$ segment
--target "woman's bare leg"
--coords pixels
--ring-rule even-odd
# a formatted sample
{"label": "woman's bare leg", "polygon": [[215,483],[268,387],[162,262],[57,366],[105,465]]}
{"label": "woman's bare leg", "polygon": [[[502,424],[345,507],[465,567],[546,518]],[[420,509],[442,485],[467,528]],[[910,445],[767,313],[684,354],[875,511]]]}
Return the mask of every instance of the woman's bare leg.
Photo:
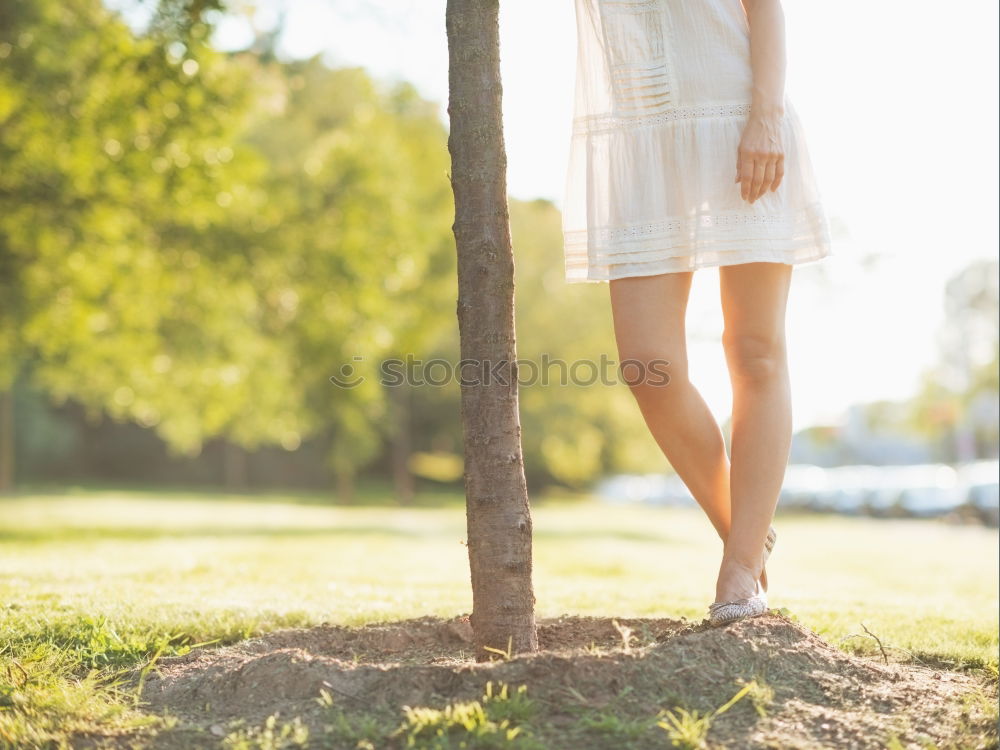
{"label": "woman's bare leg", "polygon": [[785,313],[792,271],[791,264],[755,262],[720,267],[720,287],[724,320],[723,342],[733,389],[733,404],[730,477],[732,520],[717,584],[716,601],[731,601],[752,595],[756,578],[760,577],[764,542],[776,508],[790,450],[792,427],[791,401],[785,337]]}
{"label": "woman's bare leg", "polygon": [[[616,340],[621,363],[641,361],[648,368],[654,361],[667,361],[668,385],[657,385],[641,382],[630,385],[646,423],[658,445],[707,515],[723,542],[727,539],[731,522],[730,509],[729,465],[721,430],[697,389],[689,382],[685,332],[685,316],[693,272],[683,272],[644,277],[632,277],[609,282]],[[637,368],[627,365],[621,375],[630,381],[636,377]]]}

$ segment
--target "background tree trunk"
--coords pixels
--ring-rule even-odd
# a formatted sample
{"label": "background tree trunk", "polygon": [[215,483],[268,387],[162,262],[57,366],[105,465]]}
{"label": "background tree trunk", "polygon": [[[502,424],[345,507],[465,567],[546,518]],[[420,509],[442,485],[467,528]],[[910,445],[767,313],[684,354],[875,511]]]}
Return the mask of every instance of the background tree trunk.
{"label": "background tree trunk", "polygon": [[532,523],[524,474],[519,421],[514,317],[514,262],[511,244],[506,189],[506,158],[502,131],[499,56],[498,0],[447,0],[446,22],[449,50],[449,96],[451,177],[456,213],[454,226],[458,263],[458,314],[461,356],[463,362],[461,402],[464,441],[468,547],[473,595],[472,623],[477,661],[496,657],[485,646],[515,653],[538,650],[532,582]]}
{"label": "background tree trunk", "polygon": [[12,388],[0,392],[0,493],[8,493],[13,491],[14,487],[14,400],[12,394]]}
{"label": "background tree trunk", "polygon": [[411,391],[408,385],[404,384],[388,388],[391,410],[390,415],[392,420],[391,447],[391,465],[393,481],[397,500],[401,505],[412,505],[415,495],[415,484],[413,475],[408,466],[412,451],[411,426]]}
{"label": "background tree trunk", "polygon": [[246,451],[240,446],[227,440],[224,444],[223,451],[224,485],[228,491],[242,491],[248,486],[248,468]]}

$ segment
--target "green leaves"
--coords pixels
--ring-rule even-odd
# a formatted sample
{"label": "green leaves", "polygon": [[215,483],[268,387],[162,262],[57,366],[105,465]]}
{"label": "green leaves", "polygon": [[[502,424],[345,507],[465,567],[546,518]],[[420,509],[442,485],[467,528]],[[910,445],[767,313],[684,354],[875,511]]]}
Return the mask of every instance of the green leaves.
{"label": "green leaves", "polygon": [[[425,101],[410,84],[379,84],[360,69],[331,70],[318,59],[281,63],[265,52],[219,53],[205,42],[215,2],[161,1],[146,33],[134,31],[98,0],[22,0],[5,5],[0,18],[0,285],[0,390],[19,374],[57,400],[74,399],[91,411],[154,429],[176,452],[196,454],[206,440],[220,436],[247,448],[272,443],[291,450],[316,437],[338,477],[346,478],[382,459],[390,443],[423,454],[458,455],[461,451],[458,386],[412,388],[395,411],[378,372],[387,357],[458,360],[452,199],[445,131],[437,103]],[[660,460],[626,388],[525,386],[521,399],[527,472],[533,477],[580,486],[607,470],[637,468]],[[570,289],[563,283],[559,215],[552,203],[511,201],[511,219],[517,256],[519,352],[525,358],[595,359],[614,341],[603,289]],[[338,388],[328,380],[349,363],[364,380],[357,388]]]}

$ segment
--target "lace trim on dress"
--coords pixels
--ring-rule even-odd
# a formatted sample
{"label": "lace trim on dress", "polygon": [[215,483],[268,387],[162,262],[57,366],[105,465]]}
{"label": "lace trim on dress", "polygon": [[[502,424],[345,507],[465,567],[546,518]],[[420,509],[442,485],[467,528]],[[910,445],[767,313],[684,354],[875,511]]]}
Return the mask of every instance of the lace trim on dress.
{"label": "lace trim on dress", "polygon": [[592,115],[575,118],[573,122],[573,135],[589,135],[654,126],[679,120],[687,120],[703,118],[734,117],[746,116],[750,113],[750,102],[733,102],[676,107],[652,114],[627,116],[619,115]]}
{"label": "lace trim on dress", "polygon": [[794,213],[727,213],[688,217],[677,217],[655,222],[623,226],[607,226],[586,230],[564,232],[567,248],[589,248],[592,255],[606,256],[639,251],[653,244],[658,251],[683,243],[705,240],[724,241],[734,228],[742,228],[738,238],[792,238],[801,230],[808,232],[823,225],[823,216],[820,204],[811,204]]}
{"label": "lace trim on dress", "polygon": [[568,257],[565,268],[567,281],[572,282],[595,282],[608,281],[618,278],[690,271],[700,268],[756,262],[773,262],[789,264],[799,264],[818,260],[831,254],[829,245],[817,245],[813,239],[804,239],[798,242],[788,243],[780,250],[755,247],[753,242],[745,243],[734,249],[710,249],[700,250],[692,254],[650,258],[639,262],[591,263],[580,263]]}
{"label": "lace trim on dress", "polygon": [[605,227],[592,232],[567,232],[566,238],[565,269],[568,281],[605,281],[621,277],[692,270],[701,267],[763,261],[796,264],[818,259],[831,253],[828,228],[819,204],[814,204],[801,210],[768,215],[730,213],[678,219],[624,227]]}

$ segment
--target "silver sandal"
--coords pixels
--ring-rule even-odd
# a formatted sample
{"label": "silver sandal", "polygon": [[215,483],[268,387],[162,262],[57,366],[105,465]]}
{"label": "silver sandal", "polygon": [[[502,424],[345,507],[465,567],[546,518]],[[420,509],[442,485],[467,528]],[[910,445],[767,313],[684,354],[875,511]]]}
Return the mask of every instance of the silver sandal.
{"label": "silver sandal", "polygon": [[763,614],[768,610],[767,594],[762,590],[759,579],[755,583],[755,593],[751,597],[730,602],[713,603],[709,607],[709,621],[712,626],[717,626],[738,620]]}
{"label": "silver sandal", "polygon": [[766,563],[774,547],[776,540],[776,532],[772,526],[770,526],[765,540],[762,561],[762,569],[760,579],[762,589],[766,592],[768,588],[768,581],[766,571]]}
{"label": "silver sandal", "polygon": [[[755,581],[755,592],[751,597],[729,602],[714,602],[709,607],[709,621],[712,626],[717,626],[738,620],[763,614],[769,609],[766,594],[766,574],[762,568],[761,577]],[[765,564],[776,542],[776,532],[770,526],[765,542],[765,549],[763,555],[763,560]]]}

